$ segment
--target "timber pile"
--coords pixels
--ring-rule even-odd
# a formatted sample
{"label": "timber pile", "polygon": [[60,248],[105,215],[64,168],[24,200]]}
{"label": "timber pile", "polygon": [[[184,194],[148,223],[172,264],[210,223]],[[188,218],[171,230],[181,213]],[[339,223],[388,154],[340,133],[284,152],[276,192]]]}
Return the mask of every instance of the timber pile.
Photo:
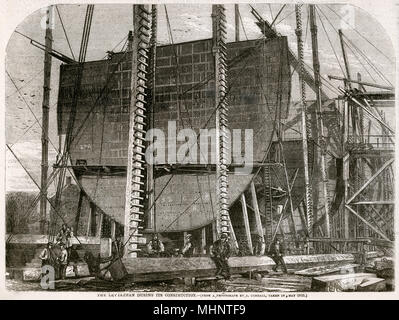
{"label": "timber pile", "polygon": [[277,292],[282,291],[293,292],[310,291],[311,289],[312,280],[310,278],[292,275],[281,275],[279,276],[271,276],[263,277],[261,280],[262,285],[269,291],[273,291]]}
{"label": "timber pile", "polygon": [[312,277],[325,275],[332,274],[339,274],[354,273],[355,271],[359,266],[358,264],[354,264],[340,265],[335,264],[333,265],[320,266],[297,271],[294,273],[297,275]]}
{"label": "timber pile", "polygon": [[272,275],[264,277],[259,280],[240,278],[225,282],[225,286],[227,291],[241,291],[274,292],[302,292],[311,290],[311,286],[312,280],[309,278],[298,276],[292,275],[280,274],[278,275]]}
{"label": "timber pile", "polygon": [[335,275],[322,276],[313,278],[312,287],[314,291],[340,292],[349,291],[384,291],[386,286],[385,280],[377,277],[376,274],[366,273],[355,273],[351,274]]}
{"label": "timber pile", "polygon": [[394,262],[393,258],[389,257],[381,257],[383,258],[378,258],[373,261],[373,263],[365,268],[366,271],[376,273],[376,275],[380,278],[386,279],[385,280],[388,290],[393,290],[394,288]]}

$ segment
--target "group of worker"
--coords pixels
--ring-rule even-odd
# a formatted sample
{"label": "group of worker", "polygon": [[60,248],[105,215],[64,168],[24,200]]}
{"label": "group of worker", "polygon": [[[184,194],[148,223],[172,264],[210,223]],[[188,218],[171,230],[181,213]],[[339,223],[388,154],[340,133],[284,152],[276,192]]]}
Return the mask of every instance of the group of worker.
{"label": "group of worker", "polygon": [[[55,269],[57,278],[65,279],[66,275],[66,270],[69,262],[72,255],[72,239],[73,233],[70,227],[65,224],[63,224],[55,239],[56,242],[53,244],[52,242],[48,242],[46,247],[42,251],[39,257],[42,263],[42,267],[45,266],[51,266]],[[54,250],[54,246],[59,246],[60,250]]]}
{"label": "group of worker", "polygon": [[[165,247],[161,240],[159,238],[158,234],[154,234],[151,240],[148,242],[147,247],[147,252],[149,256],[154,257],[159,257],[164,255],[165,251]],[[182,248],[175,249],[173,255],[175,256],[192,257],[194,253],[194,245],[192,241],[192,235],[190,234],[186,234],[184,244]]]}
{"label": "group of worker", "polygon": [[[67,267],[73,253],[72,238],[73,234],[71,228],[64,223],[57,235],[55,244],[49,242],[39,256],[42,262],[42,266],[49,265],[53,266],[57,273],[57,278],[65,279]],[[230,270],[228,262],[231,252],[228,233],[221,233],[220,237],[209,248],[210,257],[216,265],[216,276],[221,276],[226,279],[230,279]],[[283,272],[287,274],[287,269],[283,257],[284,249],[279,239],[275,239],[270,248],[268,255],[272,258],[275,263],[272,271],[277,271],[278,267],[281,267]],[[147,252],[150,257],[159,257],[164,256],[165,248],[164,244],[159,238],[158,234],[154,234],[152,238],[147,245]],[[189,257],[193,257],[195,247],[191,234],[186,234],[184,244],[181,248],[174,250],[174,256]],[[55,254],[54,246],[59,246],[60,250],[58,254]],[[256,251],[258,255],[262,249]]]}
{"label": "group of worker", "polygon": [[[228,264],[228,260],[231,253],[231,249],[229,241],[229,237],[227,233],[221,233],[220,238],[215,241],[210,247],[210,256],[216,267],[216,276],[221,276],[226,279],[230,279],[230,269]],[[282,243],[276,238],[270,247],[268,254],[273,260],[275,264],[273,271],[277,271],[280,266],[284,273],[287,273],[287,269],[283,257],[284,252]],[[165,247],[157,234],[154,234],[152,238],[147,245],[147,251],[150,256],[154,257],[154,256],[158,257],[162,256],[165,251]],[[187,233],[182,249],[175,249],[175,256],[189,257],[193,256],[195,247],[192,241],[192,235]]]}

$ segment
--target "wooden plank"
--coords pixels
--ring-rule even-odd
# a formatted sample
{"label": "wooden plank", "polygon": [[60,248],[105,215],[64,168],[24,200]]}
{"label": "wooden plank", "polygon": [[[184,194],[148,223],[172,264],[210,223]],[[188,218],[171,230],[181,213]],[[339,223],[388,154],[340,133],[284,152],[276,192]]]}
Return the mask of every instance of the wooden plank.
{"label": "wooden plank", "polygon": [[104,215],[105,214],[101,213],[99,215],[99,224],[97,225],[96,236],[99,238],[101,238],[102,228],[103,217]]}
{"label": "wooden plank", "polygon": [[252,204],[254,209],[255,219],[257,231],[259,236],[261,236],[263,241],[264,241],[263,229],[262,227],[260,213],[257,198],[255,186],[253,181],[252,180],[250,187],[251,188]]}
{"label": "wooden plank", "polygon": [[351,274],[346,274],[332,275],[322,276],[316,277],[313,279],[322,282],[326,282],[324,283],[340,280],[344,280],[358,278],[377,278],[376,274],[368,273],[349,273]]}
{"label": "wooden plank", "polygon": [[374,291],[372,292],[379,291],[385,291],[386,287],[386,280],[382,278],[370,278],[372,279],[367,279],[367,281],[363,282],[358,286],[357,290],[360,291]]}
{"label": "wooden plank", "polygon": [[234,229],[232,224],[231,219],[228,220],[230,231],[230,236],[232,237],[232,241],[236,249],[239,249],[238,243]]}
{"label": "wooden plank", "polygon": [[394,205],[395,203],[395,202],[391,200],[386,200],[388,201],[362,201],[350,203],[353,205]]}
{"label": "wooden plank", "polygon": [[213,242],[217,240],[218,238],[217,228],[216,221],[213,221],[212,224],[212,230]]}
{"label": "wooden plank", "polygon": [[[48,243],[49,239],[48,235],[21,234],[16,234],[15,233],[8,243],[11,244],[21,244],[34,245],[36,244],[40,245],[44,245]],[[78,235],[79,241],[74,237],[71,238],[72,244],[95,245],[99,245],[100,243],[98,238],[96,237],[90,237],[82,236]],[[7,234],[6,233],[5,239],[7,239],[11,235]]]}
{"label": "wooden plank", "polygon": [[112,241],[115,241],[116,235],[116,224],[115,220],[112,220],[111,223],[111,237]]}
{"label": "wooden plank", "polygon": [[259,209],[256,191],[255,186],[253,180],[251,183],[251,188],[252,202],[254,209],[254,211],[256,226],[258,234],[261,238],[262,244],[259,254],[262,255],[265,253],[265,241],[263,229],[261,221],[260,211]]}
{"label": "wooden plank", "polygon": [[253,253],[253,248],[251,235],[249,222],[247,210],[246,201],[244,193],[240,195],[242,196],[241,197],[242,211],[244,222],[246,236],[248,244],[248,247],[251,253],[252,255]]}
{"label": "wooden plank", "polygon": [[206,229],[204,226],[201,230],[201,254],[205,254],[204,255],[207,253],[206,250]]}
{"label": "wooden plank", "polygon": [[348,271],[349,270],[353,270],[360,266],[357,264],[348,264],[346,265],[330,265],[315,267],[305,269],[295,272],[296,275],[307,276],[321,276],[325,275],[340,272],[341,274],[344,270]]}
{"label": "wooden plank", "polygon": [[[214,276],[216,269],[213,261],[208,257],[194,257],[190,258],[174,257],[168,258],[131,258],[123,259],[123,263],[129,275],[127,280],[134,282],[164,280],[185,277],[203,277]],[[317,255],[287,256],[283,258],[288,268],[295,270],[303,269],[309,267],[321,265],[342,263],[347,264],[355,261],[354,255],[350,254],[329,254],[325,255]],[[247,256],[243,257],[231,257],[228,261],[231,273],[236,274],[258,271],[270,271],[275,264],[271,258],[264,256]]]}

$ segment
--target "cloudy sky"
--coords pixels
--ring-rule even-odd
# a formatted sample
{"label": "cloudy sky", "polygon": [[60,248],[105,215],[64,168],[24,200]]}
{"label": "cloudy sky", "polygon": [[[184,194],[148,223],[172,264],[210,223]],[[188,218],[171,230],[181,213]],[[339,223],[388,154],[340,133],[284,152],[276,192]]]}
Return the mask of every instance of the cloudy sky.
{"label": "cloudy sky", "polygon": [[[14,151],[21,159],[38,183],[40,175],[41,141],[41,128],[26,105],[27,103],[38,119],[41,120],[41,112],[43,77],[43,52],[30,44],[29,40],[14,32],[7,46],[6,68],[12,79],[6,76],[6,143],[11,144]],[[391,83],[395,83],[394,64],[394,51],[390,38],[382,27],[365,11],[352,7],[337,5],[318,5],[318,22],[321,71],[324,76],[330,74],[343,76],[339,64],[343,65],[342,56],[338,36],[335,29],[342,28],[344,33],[359,50],[365,53],[372,62]],[[107,50],[111,50],[126,37],[128,31],[132,29],[132,5],[95,5],[93,20],[86,61],[103,59]],[[211,37],[211,5],[179,5],[167,5],[174,41],[178,42],[202,39]],[[59,5],[58,9],[75,55],[78,56],[86,5]],[[37,190],[11,153],[6,151],[6,191],[19,190],[30,191]],[[296,53],[295,17],[293,5],[287,5],[276,20],[277,31],[287,36],[292,50]],[[58,143],[56,129],[56,108],[60,62],[54,58],[51,78],[50,119],[50,138],[56,147]],[[40,24],[44,13],[39,10],[25,19],[17,28],[18,31],[44,44],[44,31]],[[353,52],[348,50],[352,77],[356,77],[356,73],[360,72],[364,81],[383,84],[387,82],[369,66],[365,68],[361,65],[367,62],[363,60],[358,61]],[[242,40],[259,38],[261,34],[247,4],[241,4],[240,9],[243,26],[241,33]],[[69,56],[71,54],[56,10],[54,14],[53,48]],[[158,39],[160,44],[169,44],[164,6],[159,6]],[[254,6],[263,17],[271,22],[281,7],[277,4],[255,4]],[[303,22],[306,33],[305,50],[305,61],[311,65],[310,29],[306,27],[308,19],[307,9],[303,7]],[[226,5],[228,21],[228,41],[234,41],[234,5]],[[298,100],[297,79],[293,77],[293,99]],[[56,153],[50,145],[50,164],[54,162]],[[337,96],[334,91],[326,89],[327,94],[331,97]],[[22,94],[17,93],[14,83]],[[113,50],[121,49],[121,44]],[[360,52],[354,50],[359,57]],[[339,63],[334,55],[338,55]],[[341,84],[333,81],[336,86]]]}

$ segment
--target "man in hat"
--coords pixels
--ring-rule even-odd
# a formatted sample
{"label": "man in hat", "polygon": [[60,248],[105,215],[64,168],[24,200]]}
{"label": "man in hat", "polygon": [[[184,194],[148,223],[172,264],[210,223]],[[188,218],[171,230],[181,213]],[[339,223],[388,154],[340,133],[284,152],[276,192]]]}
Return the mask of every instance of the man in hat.
{"label": "man in hat", "polygon": [[66,246],[68,242],[71,235],[70,234],[70,228],[69,230],[67,224],[64,223],[61,228],[56,237],[56,244],[62,245]]}
{"label": "man in hat", "polygon": [[275,242],[273,243],[271,247],[270,254],[271,257],[275,263],[275,265],[272,270],[276,272],[279,266],[281,266],[283,272],[287,274],[287,270],[283,257],[284,250],[282,244],[281,244],[279,239],[276,238]]}
{"label": "man in hat", "polygon": [[41,261],[42,259],[42,267],[46,266],[51,264],[51,252],[52,244],[50,241],[40,254],[39,257]]}
{"label": "man in hat", "polygon": [[158,234],[154,234],[152,238],[153,239],[149,241],[147,245],[147,251],[150,256],[153,256],[158,257],[165,251],[164,246],[161,240],[159,240]]}
{"label": "man in hat", "polygon": [[194,246],[192,242],[192,236],[191,234],[187,234],[186,236],[185,243],[181,251],[182,255],[185,257],[192,257],[194,252]]}
{"label": "man in hat", "polygon": [[220,235],[220,239],[216,240],[212,245],[210,249],[210,255],[216,266],[217,270],[215,276],[222,275],[226,279],[230,279],[230,272],[228,263],[228,259],[230,256],[230,245],[228,239],[228,233],[223,233]]}
{"label": "man in hat", "polygon": [[61,279],[65,279],[66,275],[66,271],[68,264],[68,254],[66,248],[64,244],[61,244],[60,246],[61,250],[60,254],[58,258],[59,265],[60,271],[59,269]]}

